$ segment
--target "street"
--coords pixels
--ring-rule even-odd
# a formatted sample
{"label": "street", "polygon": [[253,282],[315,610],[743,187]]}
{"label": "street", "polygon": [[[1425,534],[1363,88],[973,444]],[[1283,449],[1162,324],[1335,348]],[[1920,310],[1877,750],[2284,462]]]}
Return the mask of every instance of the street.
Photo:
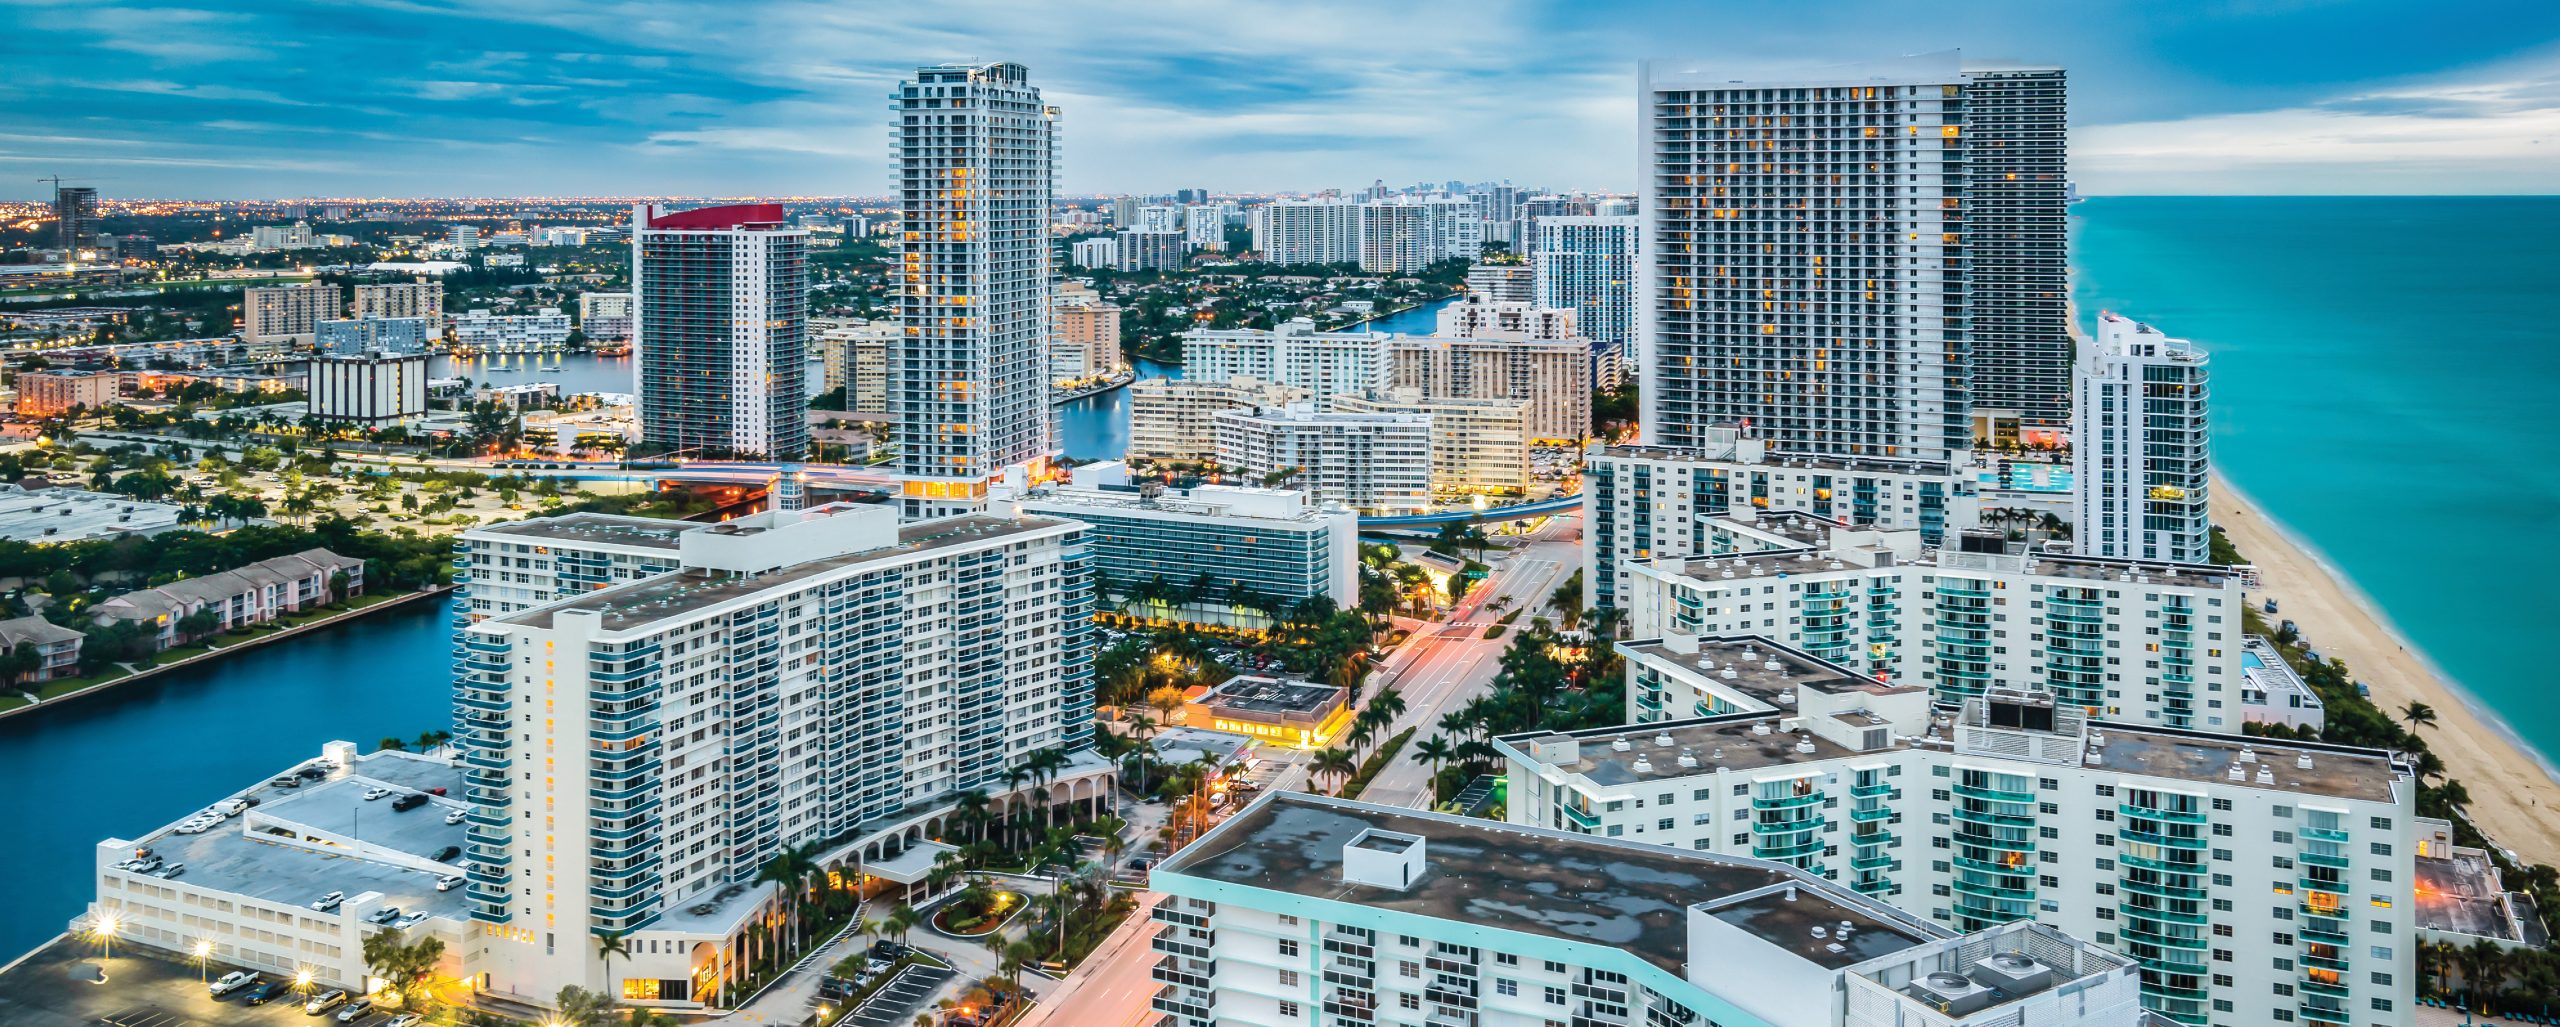
{"label": "street", "polygon": [[[1407,703],[1407,710],[1380,738],[1385,739],[1410,727],[1417,727],[1416,742],[1432,735],[1441,716],[1486,692],[1499,669],[1499,656],[1530,618],[1556,615],[1544,607],[1553,590],[1580,568],[1581,521],[1579,513],[1554,516],[1528,537],[1526,542],[1492,564],[1488,578],[1451,612],[1447,621],[1420,631],[1387,660],[1371,693],[1396,688]],[[1418,807],[1429,805],[1431,768],[1402,753],[1373,779],[1359,798],[1367,802]],[[1523,611],[1511,629],[1498,638],[1484,638],[1486,630],[1514,609]],[[1496,598],[1510,600],[1496,608]]]}

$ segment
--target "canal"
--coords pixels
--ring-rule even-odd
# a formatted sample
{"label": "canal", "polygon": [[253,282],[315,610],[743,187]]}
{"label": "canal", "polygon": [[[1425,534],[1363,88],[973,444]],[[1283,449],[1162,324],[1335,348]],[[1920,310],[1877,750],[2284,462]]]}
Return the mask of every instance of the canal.
{"label": "canal", "polygon": [[0,963],[58,935],[94,896],[91,847],[108,837],[131,837],[171,822],[318,753],[325,742],[344,738],[370,752],[384,736],[412,737],[450,724],[448,597],[416,601],[215,661],[0,720],[0,819],[16,838],[0,847],[0,890],[15,897],[0,907]]}

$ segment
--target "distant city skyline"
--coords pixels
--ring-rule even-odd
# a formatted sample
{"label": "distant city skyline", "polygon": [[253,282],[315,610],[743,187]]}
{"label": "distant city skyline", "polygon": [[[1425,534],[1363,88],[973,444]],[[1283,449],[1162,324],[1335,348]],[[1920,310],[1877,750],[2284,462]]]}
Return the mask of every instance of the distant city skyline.
{"label": "distant city skyline", "polygon": [[2015,58],[2074,69],[2074,176],[2086,194],[2553,192],[2560,180],[2560,7],[2493,0],[2421,20],[2394,3],[2239,4],[2165,13],[2129,0],[2063,8],[2005,0],[1919,7],[1875,3],[1716,13],[1681,4],[1230,4],[1199,8],[961,2],[910,20],[808,0],[717,7],[690,0],[633,9],[587,0],[525,4],[456,0],[430,12],[398,3],[253,5],[227,0],[92,4],[7,0],[24,55],[0,90],[0,170],[26,180],[0,196],[35,198],[37,175],[99,184],[102,197],[661,195],[884,195],[890,190],[888,95],[914,66],[949,61],[1014,61],[1030,67],[1063,112],[1061,192],[1284,191],[1449,178],[1630,191],[1635,67],[1640,58],[1730,59],[1737,79],[1895,54],[1962,48],[1971,59]]}

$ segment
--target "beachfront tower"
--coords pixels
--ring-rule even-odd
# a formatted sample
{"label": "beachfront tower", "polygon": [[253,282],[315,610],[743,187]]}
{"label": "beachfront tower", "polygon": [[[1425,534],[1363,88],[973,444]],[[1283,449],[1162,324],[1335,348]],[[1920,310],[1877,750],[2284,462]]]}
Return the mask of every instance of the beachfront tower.
{"label": "beachfront tower", "polygon": [[910,518],[982,509],[990,483],[1012,472],[1036,478],[1055,454],[1048,401],[1052,255],[1048,234],[1057,144],[1057,108],[1046,106],[1021,64],[924,66],[894,94],[897,190],[901,200],[900,339],[894,348],[889,399],[896,419],[903,509]]}
{"label": "beachfront tower", "polygon": [[1789,454],[1961,463],[1972,442],[1975,405],[2035,401],[2039,420],[2060,421],[2066,408],[2062,170],[2063,71],[1968,67],[1951,51],[1761,81],[1734,82],[1729,70],[1705,62],[1647,61],[1639,78],[1642,254],[1638,309],[1643,433],[1646,445],[1694,450],[1714,425],[1737,424]]}
{"label": "beachfront tower", "polygon": [[638,412],[645,446],[657,452],[794,459],[808,447],[806,404],[809,233],[785,227],[780,204],[747,204],[674,211],[639,204],[633,213],[633,320]]}
{"label": "beachfront tower", "polygon": [[2097,338],[2080,353],[2076,377],[2076,408],[2072,435],[2076,502],[2075,541],[2081,555],[2202,564],[2208,562],[2210,529],[2207,439],[2208,355],[2185,340],[2168,338],[2155,328],[2112,313],[2100,313]]}

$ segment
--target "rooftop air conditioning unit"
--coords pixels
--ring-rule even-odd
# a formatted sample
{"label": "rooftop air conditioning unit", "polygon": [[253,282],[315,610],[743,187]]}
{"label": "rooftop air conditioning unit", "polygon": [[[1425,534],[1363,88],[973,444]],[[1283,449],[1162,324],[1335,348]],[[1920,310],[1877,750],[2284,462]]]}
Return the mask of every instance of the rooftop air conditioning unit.
{"label": "rooftop air conditioning unit", "polygon": [[2054,976],[2052,970],[2036,960],[2021,953],[2003,952],[1994,954],[1976,963],[1972,977],[1977,981],[2013,996],[2027,994],[2051,986]]}
{"label": "rooftop air conditioning unit", "polygon": [[1930,973],[1912,982],[1906,993],[1946,1015],[1959,1018],[1989,1006],[1995,1000],[1992,991],[1961,974],[1940,971]]}

